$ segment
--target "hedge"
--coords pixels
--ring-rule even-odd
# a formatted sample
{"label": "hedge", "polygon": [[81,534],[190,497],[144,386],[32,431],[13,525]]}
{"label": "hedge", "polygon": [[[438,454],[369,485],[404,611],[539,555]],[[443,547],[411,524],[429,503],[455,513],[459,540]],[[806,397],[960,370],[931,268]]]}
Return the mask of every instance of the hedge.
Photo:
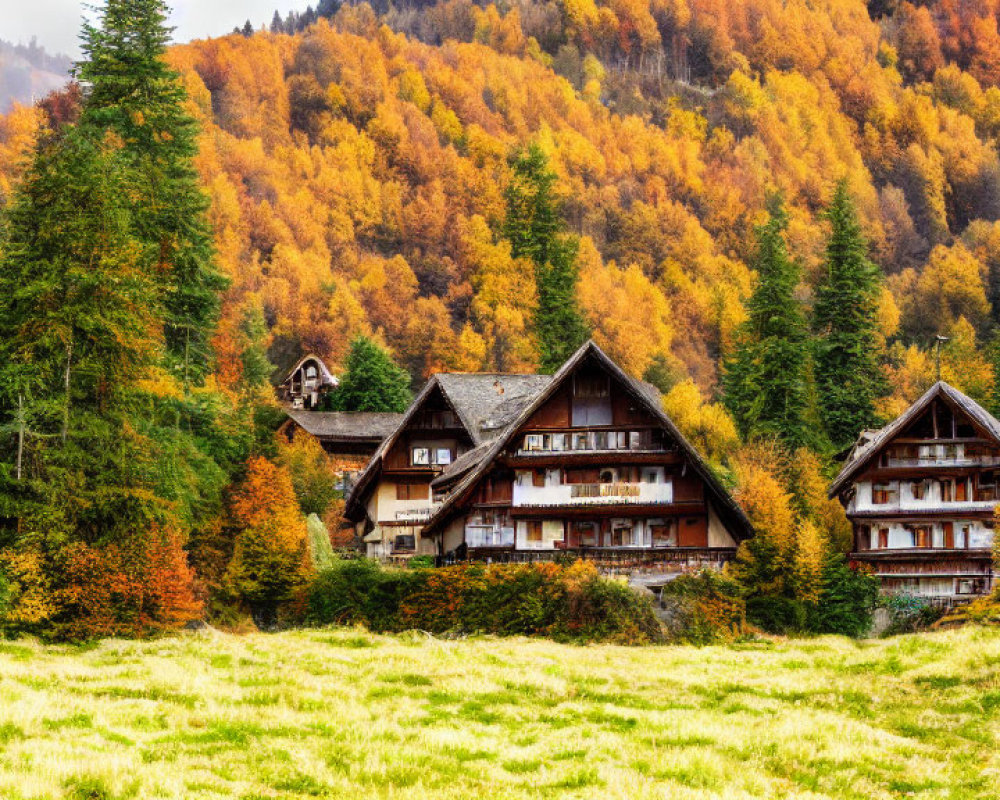
{"label": "hedge", "polygon": [[478,634],[545,636],[561,641],[604,642],[633,645],[655,643],[664,639],[651,602],[622,583],[600,577],[592,564],[581,561],[565,564],[547,562],[523,564],[459,565],[435,569],[404,569],[383,567],[372,560],[341,561],[320,573],[309,591],[307,624],[361,624],[378,633],[417,629],[440,635]]}

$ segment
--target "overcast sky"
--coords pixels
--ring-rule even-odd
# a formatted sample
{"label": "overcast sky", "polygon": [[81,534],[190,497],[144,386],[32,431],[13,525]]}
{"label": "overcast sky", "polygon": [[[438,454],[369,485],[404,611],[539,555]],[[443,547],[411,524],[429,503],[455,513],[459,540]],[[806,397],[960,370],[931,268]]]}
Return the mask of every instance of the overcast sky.
{"label": "overcast sky", "polygon": [[[95,4],[100,0],[0,0],[0,40],[27,43],[33,35],[47,50],[78,56],[78,35],[84,6]],[[284,15],[292,9],[301,11],[311,4],[310,0],[166,0],[173,10],[171,23],[176,27],[175,40],[181,41],[228,33],[237,25],[242,25],[248,16],[256,28],[270,21],[276,8]]]}

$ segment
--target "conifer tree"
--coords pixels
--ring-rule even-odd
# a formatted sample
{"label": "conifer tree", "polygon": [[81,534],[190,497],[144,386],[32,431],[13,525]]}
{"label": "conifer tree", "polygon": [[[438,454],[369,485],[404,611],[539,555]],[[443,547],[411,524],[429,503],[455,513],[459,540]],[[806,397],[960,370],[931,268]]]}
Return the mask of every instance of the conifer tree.
{"label": "conifer tree", "polygon": [[867,248],[846,183],[842,181],[838,185],[832,202],[826,213],[832,227],[826,250],[823,279],[817,288],[812,327],[817,337],[815,360],[819,403],[828,436],[835,449],[843,449],[855,441],[859,433],[876,422],[875,401],[887,393],[887,381],[879,363],[879,343],[877,314],[881,277],[878,267],[867,258]]}
{"label": "conifer tree", "polygon": [[142,243],[133,237],[128,198],[135,189],[134,176],[116,140],[93,140],[86,131],[70,128],[43,138],[11,207],[9,233],[0,267],[0,424],[11,433],[14,459],[3,458],[4,513],[19,520],[20,535],[45,534],[58,538],[72,536],[90,542],[127,535],[149,526],[158,509],[144,476],[150,461],[149,445],[131,423],[138,400],[135,384],[160,357],[162,323],[155,300],[158,292],[151,272],[144,268]]}
{"label": "conifer tree", "polygon": [[800,268],[788,256],[783,236],[788,221],[781,200],[777,196],[770,201],[770,220],[757,230],[758,242],[753,266],[758,274],[758,283],[747,305],[749,317],[739,332],[735,351],[726,364],[724,376],[725,404],[745,438],[760,435],[777,437],[793,447],[815,440],[808,426],[810,390],[809,332],[801,305],[794,295],[800,279]]}
{"label": "conifer tree", "polygon": [[85,24],[82,37],[84,58],[76,67],[76,76],[85,86],[85,103],[80,125],[98,132],[112,131],[123,141],[123,154],[139,177],[131,206],[137,237],[151,249],[165,307],[165,337],[168,368],[186,385],[202,380],[210,368],[210,341],[218,316],[221,291],[227,283],[214,262],[213,240],[207,218],[208,201],[199,186],[193,160],[197,152],[197,124],[184,108],[186,94],[178,76],[164,60],[170,37],[164,0],[106,0],[97,25]]}
{"label": "conifer tree", "polygon": [[408,374],[394,363],[389,354],[375,342],[365,336],[359,336],[352,343],[346,361],[346,370],[337,389],[332,396],[333,410],[346,411],[403,412],[411,401]]}
{"label": "conifer tree", "polygon": [[526,151],[516,154],[511,161],[513,174],[511,182],[505,191],[506,215],[502,229],[503,234],[511,243],[512,257],[529,259],[534,263],[538,300],[535,323],[543,371],[554,372],[586,339],[589,333],[578,304],[576,292],[579,275],[577,260],[578,241],[566,234],[558,203],[552,192],[556,176],[548,168],[546,157],[537,144],[532,144]]}

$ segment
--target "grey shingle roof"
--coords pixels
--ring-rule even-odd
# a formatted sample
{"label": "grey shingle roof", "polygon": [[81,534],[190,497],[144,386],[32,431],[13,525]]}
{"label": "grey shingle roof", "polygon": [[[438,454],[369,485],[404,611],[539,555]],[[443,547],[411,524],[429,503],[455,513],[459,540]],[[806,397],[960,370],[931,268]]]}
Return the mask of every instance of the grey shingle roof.
{"label": "grey shingle roof", "polygon": [[517,409],[522,408],[551,381],[551,376],[530,374],[466,373],[440,373],[434,378],[473,439],[477,444],[497,434],[503,427],[505,421],[510,422],[516,415]]}
{"label": "grey shingle roof", "polygon": [[828,492],[831,499],[845,488],[852,478],[860,474],[876,455],[926,409],[935,398],[941,397],[950,402],[963,411],[991,438],[1000,445],[1000,422],[974,400],[943,381],[938,381],[902,414],[877,432],[864,431]]}
{"label": "grey shingle roof", "polygon": [[404,414],[398,413],[358,412],[316,412],[301,410],[286,410],[287,415],[306,432],[321,439],[364,439],[368,440],[385,438],[397,427]]}

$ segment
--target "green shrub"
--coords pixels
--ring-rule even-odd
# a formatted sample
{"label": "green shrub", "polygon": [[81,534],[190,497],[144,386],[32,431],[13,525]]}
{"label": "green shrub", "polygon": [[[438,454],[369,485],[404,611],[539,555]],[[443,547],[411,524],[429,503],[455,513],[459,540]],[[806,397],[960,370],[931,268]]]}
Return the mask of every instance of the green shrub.
{"label": "green shrub", "polygon": [[661,617],[672,640],[700,645],[731,641],[746,634],[746,603],[742,596],[742,589],[735,580],[721,572],[705,569],[700,572],[680,576],[664,586],[660,595]]}
{"label": "green shrub", "polygon": [[568,565],[548,562],[516,565],[463,565],[434,569],[387,569],[368,559],[337,563],[317,576],[309,595],[308,623],[315,624],[363,624],[376,631],[422,630],[437,634],[545,635],[562,640],[640,644],[661,641],[662,633],[650,601],[620,583],[600,577],[592,565],[581,561]]}
{"label": "green shrub", "polygon": [[805,630],[808,616],[808,609],[805,603],[797,599],[779,595],[765,595],[752,596],[747,602],[747,618],[754,625],[770,633],[784,635],[791,635]]}
{"label": "green shrub", "polygon": [[879,579],[865,565],[849,564],[839,554],[828,559],[824,566],[819,601],[815,607],[810,609],[808,624],[810,632],[826,634],[838,634],[857,638],[867,635],[871,628],[873,613],[878,600],[880,584]]}
{"label": "green shrub", "polygon": [[943,617],[944,609],[931,604],[927,599],[902,593],[885,596],[883,600],[884,607],[888,610],[890,618],[889,624],[883,632],[885,636],[916,632],[927,628]]}
{"label": "green shrub", "polygon": [[335,557],[326,526],[316,514],[311,514],[306,518],[310,558],[314,569],[318,572],[333,566]]}
{"label": "green shrub", "polygon": [[331,567],[320,572],[311,585],[308,594],[306,622],[310,624],[363,624],[376,632],[396,630],[400,603],[414,592],[426,579],[426,571],[383,569],[377,562],[366,559],[336,561]]}

